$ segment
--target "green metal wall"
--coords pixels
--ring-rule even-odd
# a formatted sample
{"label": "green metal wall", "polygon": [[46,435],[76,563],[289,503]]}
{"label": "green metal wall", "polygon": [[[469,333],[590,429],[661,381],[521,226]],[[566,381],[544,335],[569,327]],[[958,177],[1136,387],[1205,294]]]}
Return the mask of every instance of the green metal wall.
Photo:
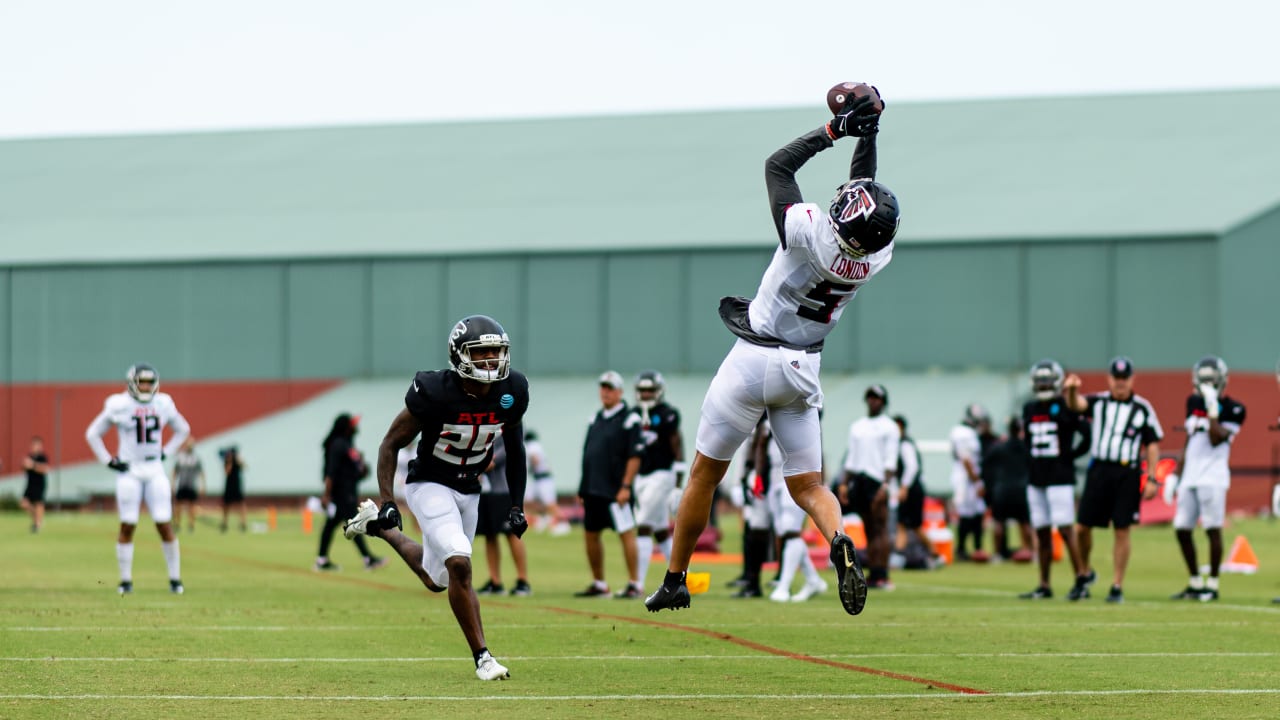
{"label": "green metal wall", "polygon": [[1219,287],[1220,346],[1222,354],[1232,368],[1263,370],[1274,368],[1280,355],[1280,321],[1276,315],[1280,294],[1280,209],[1275,209],[1225,235],[1221,243],[1220,259],[1213,276]]}
{"label": "green metal wall", "polygon": [[[444,364],[443,340],[455,319],[470,313],[489,313],[505,324],[514,339],[517,365],[540,376],[591,373],[605,367],[656,367],[668,372],[712,372],[733,340],[715,314],[720,295],[753,293],[772,249],[389,260],[369,259],[135,266],[12,268],[0,274],[0,296],[11,299],[1,319],[4,376],[12,383],[117,379],[128,364],[146,358],[168,377],[190,379],[272,379],[389,376]],[[903,244],[889,268],[864,288],[829,341],[823,369],[843,373],[882,369],[1022,369],[1041,356],[1055,356],[1070,367],[1101,367],[1112,354],[1127,353],[1142,367],[1183,367],[1221,346],[1237,367],[1270,368],[1275,352],[1240,313],[1222,313],[1222,307],[1264,307],[1264,299],[1238,282],[1217,283],[1217,245],[1209,239],[1112,243]],[[1259,276],[1280,266],[1261,226],[1232,239],[1225,263]],[[1219,315],[1228,319],[1219,338]]]}

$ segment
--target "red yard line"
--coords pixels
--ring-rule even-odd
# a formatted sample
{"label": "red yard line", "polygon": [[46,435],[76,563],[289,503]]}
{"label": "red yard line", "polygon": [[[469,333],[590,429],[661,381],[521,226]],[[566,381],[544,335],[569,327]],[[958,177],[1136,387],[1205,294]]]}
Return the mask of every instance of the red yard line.
{"label": "red yard line", "polygon": [[544,608],[558,613],[604,618],[662,628],[689,632],[724,641],[757,651],[801,661],[924,685],[930,688],[937,688],[963,694],[986,695],[987,691],[880,669],[839,662],[769,646],[726,633],[695,627],[663,622],[641,617],[623,616],[551,606]]}

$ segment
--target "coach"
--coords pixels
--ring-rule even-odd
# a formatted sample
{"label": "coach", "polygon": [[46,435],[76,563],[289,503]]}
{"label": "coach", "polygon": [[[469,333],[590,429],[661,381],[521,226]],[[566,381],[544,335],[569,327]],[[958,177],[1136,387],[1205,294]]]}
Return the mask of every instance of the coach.
{"label": "coach", "polygon": [[1141,488],[1141,449],[1146,448],[1148,467],[1154,469],[1160,457],[1159,442],[1163,434],[1154,410],[1147,400],[1133,392],[1133,364],[1127,357],[1121,356],[1112,360],[1109,370],[1109,392],[1080,395],[1080,377],[1072,373],[1064,382],[1064,400],[1071,410],[1088,415],[1091,424],[1092,458],[1078,512],[1077,531],[1083,566],[1087,568],[1090,581],[1097,576],[1091,568],[1092,528],[1114,527],[1114,581],[1107,598],[1108,603],[1123,603],[1122,585],[1131,550],[1129,527],[1138,520],[1140,500],[1154,497],[1158,489],[1154,481]]}

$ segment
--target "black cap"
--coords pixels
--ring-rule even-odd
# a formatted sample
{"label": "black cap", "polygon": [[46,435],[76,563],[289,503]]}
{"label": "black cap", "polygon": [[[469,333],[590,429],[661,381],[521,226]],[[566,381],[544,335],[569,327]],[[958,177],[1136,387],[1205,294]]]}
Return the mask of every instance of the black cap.
{"label": "black cap", "polygon": [[882,384],[873,384],[867,388],[864,394],[864,399],[871,397],[876,397],[882,400],[887,405],[889,400],[887,390]]}
{"label": "black cap", "polygon": [[1127,356],[1117,356],[1110,362],[1109,371],[1111,376],[1120,379],[1126,379],[1132,376],[1134,371],[1132,362]]}

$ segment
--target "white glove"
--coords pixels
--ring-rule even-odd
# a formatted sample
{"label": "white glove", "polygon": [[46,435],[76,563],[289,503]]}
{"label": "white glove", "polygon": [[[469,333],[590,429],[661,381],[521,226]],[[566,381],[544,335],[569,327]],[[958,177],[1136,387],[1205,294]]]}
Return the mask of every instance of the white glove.
{"label": "white glove", "polygon": [[1162,498],[1165,504],[1170,506],[1174,505],[1177,487],[1180,477],[1174,473],[1170,473],[1165,479],[1162,490]]}
{"label": "white glove", "polygon": [[1218,390],[1210,384],[1206,383],[1202,383],[1199,387],[1200,393],[1204,400],[1208,417],[1216,420],[1219,416]]}

